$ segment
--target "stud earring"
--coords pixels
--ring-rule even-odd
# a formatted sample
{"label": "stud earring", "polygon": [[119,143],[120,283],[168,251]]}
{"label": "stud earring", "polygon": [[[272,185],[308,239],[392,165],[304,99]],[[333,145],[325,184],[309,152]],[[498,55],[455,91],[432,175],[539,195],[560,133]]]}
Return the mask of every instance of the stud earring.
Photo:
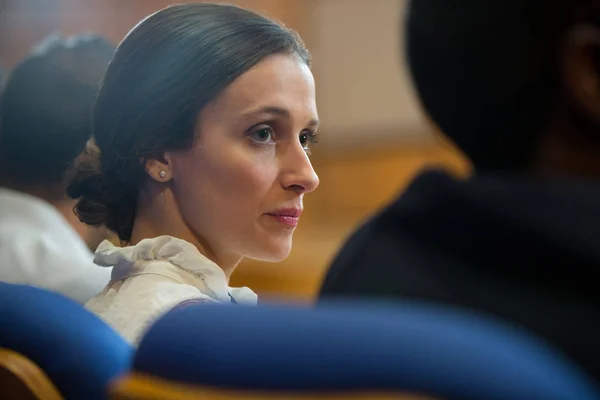
{"label": "stud earring", "polygon": [[163,170],[162,169],[159,173],[159,175],[161,178],[165,178],[166,176],[166,172]]}

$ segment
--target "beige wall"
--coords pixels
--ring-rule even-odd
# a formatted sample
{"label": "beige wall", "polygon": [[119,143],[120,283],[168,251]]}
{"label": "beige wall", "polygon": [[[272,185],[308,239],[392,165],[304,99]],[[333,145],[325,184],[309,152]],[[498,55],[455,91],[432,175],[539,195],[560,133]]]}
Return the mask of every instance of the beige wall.
{"label": "beige wall", "polygon": [[319,110],[323,123],[323,144],[329,151],[341,151],[359,146],[383,146],[389,143],[429,140],[431,131],[424,123],[419,106],[415,99],[404,61],[403,38],[399,27],[406,1],[402,0],[316,0],[312,2],[310,28],[305,38],[313,54]]}

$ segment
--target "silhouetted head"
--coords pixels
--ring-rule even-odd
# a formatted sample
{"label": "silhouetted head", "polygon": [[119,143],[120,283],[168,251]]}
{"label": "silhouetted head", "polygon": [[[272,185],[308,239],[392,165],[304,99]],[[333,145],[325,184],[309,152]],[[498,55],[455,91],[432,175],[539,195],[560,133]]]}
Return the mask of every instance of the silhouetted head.
{"label": "silhouetted head", "polygon": [[479,169],[498,170],[529,170],[586,176],[600,176],[600,0],[565,0],[555,1],[527,0],[415,0],[410,2],[406,24],[408,60],[418,94],[426,111],[448,137],[460,147]]}

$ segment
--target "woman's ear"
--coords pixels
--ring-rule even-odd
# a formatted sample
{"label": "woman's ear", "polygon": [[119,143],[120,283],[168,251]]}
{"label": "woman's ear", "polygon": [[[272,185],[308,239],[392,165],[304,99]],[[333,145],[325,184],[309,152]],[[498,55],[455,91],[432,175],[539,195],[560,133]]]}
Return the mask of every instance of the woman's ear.
{"label": "woman's ear", "polygon": [[170,154],[166,153],[162,156],[145,160],[145,169],[147,173],[154,181],[163,183],[168,181],[172,179],[172,163],[170,159]]}

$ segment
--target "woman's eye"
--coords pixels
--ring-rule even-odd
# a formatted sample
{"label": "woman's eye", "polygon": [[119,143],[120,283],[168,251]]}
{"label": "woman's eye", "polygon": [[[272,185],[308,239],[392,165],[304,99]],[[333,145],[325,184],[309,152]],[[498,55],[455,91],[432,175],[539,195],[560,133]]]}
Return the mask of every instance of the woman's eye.
{"label": "woman's eye", "polygon": [[303,147],[306,148],[309,146],[309,137],[307,133],[302,133],[301,135],[300,133],[299,140],[300,142]]}
{"label": "woman's eye", "polygon": [[299,137],[300,144],[301,144],[303,148],[307,151],[309,151],[311,146],[312,145],[318,142],[318,133],[314,132],[302,132]]}
{"label": "woman's eye", "polygon": [[255,131],[249,134],[249,138],[254,141],[258,143],[265,144],[270,143],[274,141],[273,134],[273,130],[270,128],[266,127]]}

